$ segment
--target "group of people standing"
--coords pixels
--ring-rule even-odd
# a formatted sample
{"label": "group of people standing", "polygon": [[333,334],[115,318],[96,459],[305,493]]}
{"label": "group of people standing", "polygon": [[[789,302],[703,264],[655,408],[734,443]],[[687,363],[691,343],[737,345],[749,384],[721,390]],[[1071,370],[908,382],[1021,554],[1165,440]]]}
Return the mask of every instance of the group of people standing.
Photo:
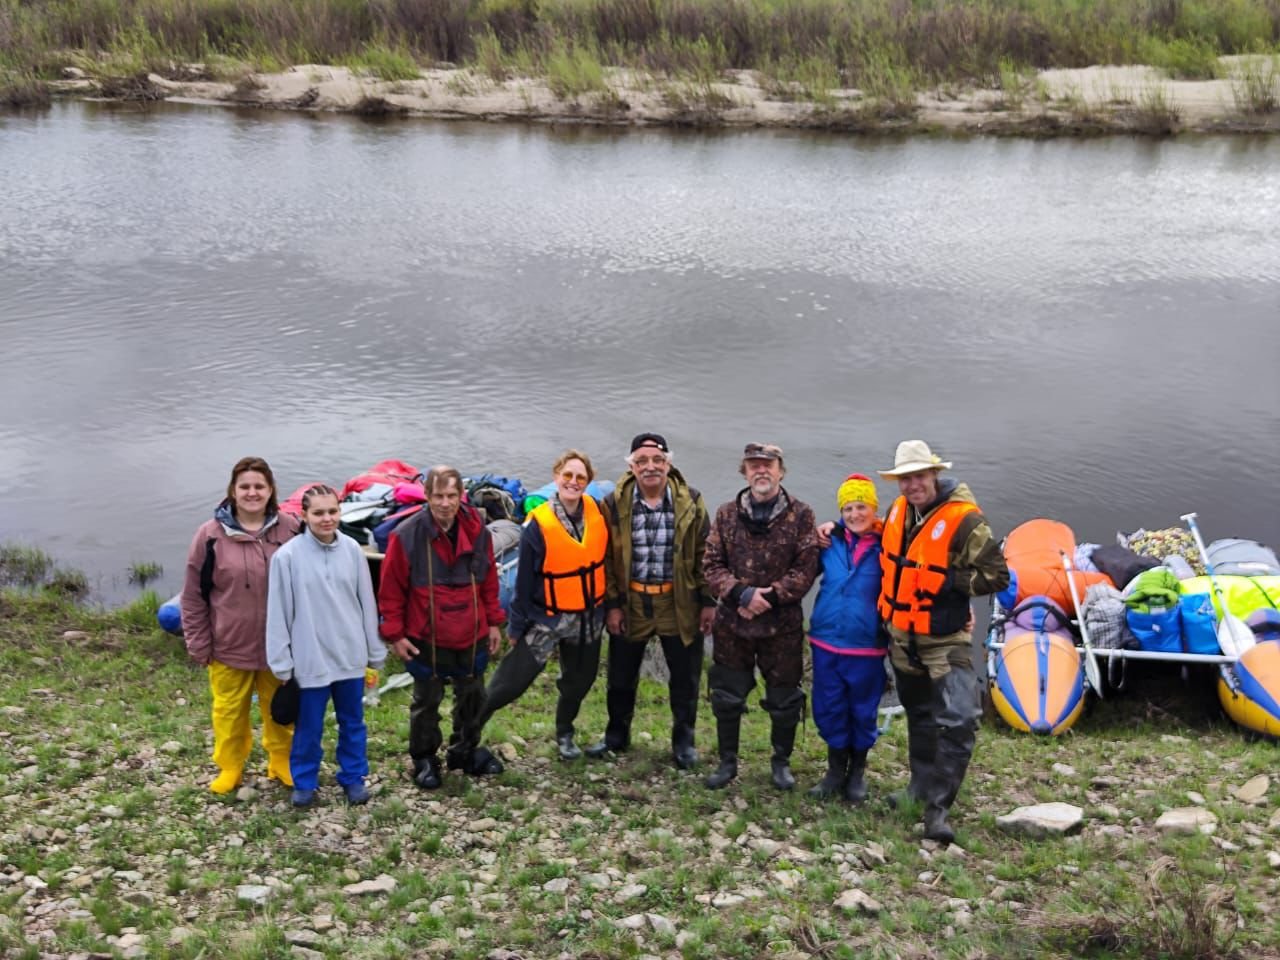
{"label": "group of people standing", "polygon": [[[695,733],[706,634],[713,638],[708,694],[716,724],[718,763],[704,780],[709,789],[723,789],[738,776],[741,723],[759,672],[770,722],[771,781],[781,791],[796,787],[790,760],[807,699],[803,684],[805,642],[813,652],[813,717],[828,748],[828,769],[810,794],[861,803],[867,798],[865,771],[889,661],[908,724],[911,782],[889,801],[924,804],[925,836],[947,843],[955,837],[947,818],[974,749],[981,700],[971,647],[971,598],[1000,591],[1010,579],[997,543],[967,486],[941,475],[949,468],[923,441],[903,441],[882,477],[896,481],[900,492],[881,521],[875,483],[864,474],[851,474],[836,489],[837,520],[819,525],[811,508],[786,491],[784,451],[770,443],[747,443],[738,468],[747,486],[710,515],[700,492],[682,477],[663,435],[643,432],[631,441],[626,473],[613,491],[598,501],[586,492],[596,473],[587,454],[568,449],[553,464],[554,494],[525,519],[507,635],[511,646],[485,687],[486,664],[502,650],[504,621],[492,544],[481,514],[465,502],[459,471],[436,466],[425,477],[426,508],[396,528],[390,538],[374,606],[372,583],[358,545],[337,531],[338,495],[326,487],[312,487],[304,500],[302,533],[278,508],[269,466],[252,458],[237,463],[225,501],[192,541],[182,610],[189,651],[208,668],[213,698],[215,793],[237,787],[250,749],[249,706],[253,691],[268,705],[282,681],[295,681],[303,694],[294,733],[263,716],[269,775],[294,786],[293,803],[307,807],[315,796],[323,712],[332,698],[339,723],[338,780],[352,804],[368,800],[360,679],[366,667],[380,667],[389,645],[415,679],[408,740],[415,784],[427,790],[442,785],[440,709],[447,685],[454,688],[453,721],[444,764],[476,776],[501,773],[502,763],[480,744],[487,719],[525,693],[555,653],[560,661],[555,722],[556,752],[565,761],[628,751],[642,661],[649,641],[657,639],[670,673],[671,757],[680,770],[698,766]],[[604,635],[608,636],[604,738],[582,749],[574,723],[599,670]],[[820,586],[806,635],[801,602],[817,580]]]}

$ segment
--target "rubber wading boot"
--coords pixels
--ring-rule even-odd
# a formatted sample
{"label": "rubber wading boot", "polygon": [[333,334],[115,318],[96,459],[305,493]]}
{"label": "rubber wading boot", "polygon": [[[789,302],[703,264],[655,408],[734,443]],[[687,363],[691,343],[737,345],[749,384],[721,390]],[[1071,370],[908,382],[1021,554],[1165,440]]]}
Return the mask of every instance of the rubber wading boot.
{"label": "rubber wading boot", "polygon": [[843,787],[844,799],[853,804],[859,805],[865,802],[868,792],[865,777],[865,773],[868,750],[855,750],[851,752],[847,778]]}
{"label": "rubber wading boot", "polygon": [[789,760],[793,750],[798,718],[778,719],[776,716],[773,720],[771,740],[773,748],[771,762],[771,781],[778,790],[789,791],[795,787],[796,782],[789,765]]}
{"label": "rubber wading boot", "polygon": [[442,784],[439,759],[434,754],[415,764],[414,783],[420,788],[428,790],[438,789]]}
{"label": "rubber wading boot", "polygon": [[974,746],[975,734],[971,728],[959,727],[942,729],[932,776],[927,787],[926,806],[924,814],[924,836],[945,845],[954,842],[955,833],[948,821],[948,813],[956,798],[965,777]]}
{"label": "rubber wading boot", "polygon": [[672,737],[672,756],[677,769],[688,770],[696,767],[699,761],[698,754],[694,746],[694,732],[691,726],[680,724],[673,726]]}
{"label": "rubber wading boot", "polygon": [[720,761],[718,768],[706,777],[704,784],[709,789],[722,789],[738,775],[738,755],[741,719],[740,715],[729,718],[717,718],[718,746]]}
{"label": "rubber wading boot", "polygon": [[926,839],[933,840],[945,845],[949,845],[955,841],[955,833],[948,821],[948,810],[944,807],[931,805],[926,808],[924,815],[924,835]]}
{"label": "rubber wading boot", "polygon": [[214,794],[225,795],[234,791],[241,785],[243,771],[240,769],[224,768],[210,784],[209,788]]}
{"label": "rubber wading boot", "polygon": [[820,799],[827,799],[842,791],[845,787],[850,759],[850,750],[846,748],[835,748],[829,746],[827,752],[828,768],[822,780],[808,791],[809,796]]}
{"label": "rubber wading boot", "polygon": [[269,754],[267,772],[267,778],[279,781],[283,786],[290,787],[294,785],[291,773],[288,751],[274,751]]}
{"label": "rubber wading boot", "polygon": [[572,761],[582,757],[582,750],[575,744],[572,733],[568,733],[557,736],[557,747],[559,758],[563,761]]}
{"label": "rubber wading boot", "polygon": [[350,784],[344,785],[343,789],[348,805],[354,806],[367,804],[371,798],[371,794],[363,780]]}
{"label": "rubber wading boot", "polygon": [[938,728],[931,709],[932,685],[927,677],[919,677],[894,671],[900,699],[904,705],[908,728],[908,752],[910,779],[907,787],[890,795],[887,799],[890,807],[896,809],[901,806],[924,803],[932,776],[938,748]]}

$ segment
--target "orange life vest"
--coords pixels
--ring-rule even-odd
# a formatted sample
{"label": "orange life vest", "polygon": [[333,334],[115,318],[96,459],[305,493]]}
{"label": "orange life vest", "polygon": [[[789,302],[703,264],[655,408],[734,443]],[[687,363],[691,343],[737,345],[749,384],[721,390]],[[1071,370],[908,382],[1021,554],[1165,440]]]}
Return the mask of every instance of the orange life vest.
{"label": "orange life vest", "polygon": [[968,598],[961,594],[939,596],[943,591],[953,552],[953,540],[957,549],[964,541],[956,539],[965,518],[979,509],[975,503],[950,501],[934,509],[922,520],[910,545],[904,550],[907,517],[911,508],[903,496],[894,501],[884,525],[881,560],[882,575],[879,612],[882,619],[898,629],[915,634],[945,635],[962,629],[968,617]]}
{"label": "orange life vest", "polygon": [[605,576],[604,565],[608,542],[607,525],[595,501],[589,496],[583,496],[583,533],[580,541],[568,533],[555,513],[551,502],[544,502],[532,511],[529,517],[540,525],[546,550],[540,573],[547,614],[579,612],[595,608],[603,602],[605,594]]}

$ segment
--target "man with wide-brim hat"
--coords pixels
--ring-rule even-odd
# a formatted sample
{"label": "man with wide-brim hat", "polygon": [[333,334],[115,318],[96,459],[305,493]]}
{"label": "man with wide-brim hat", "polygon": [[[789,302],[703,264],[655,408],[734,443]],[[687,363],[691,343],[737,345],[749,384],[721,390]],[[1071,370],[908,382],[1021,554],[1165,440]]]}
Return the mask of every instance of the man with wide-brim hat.
{"label": "man with wide-brim hat", "polygon": [[941,475],[953,465],[935,454],[924,440],[908,440],[898,444],[893,466],[878,473],[898,483],[900,495],[889,508],[882,536],[880,613],[890,637],[890,657],[899,698],[907,715],[911,779],[905,796],[924,805],[925,838],[949,844],[955,837],[947,816],[963,781],[974,747],[981,709],[979,685],[973,659],[970,599],[998,592],[1009,584],[1009,572],[998,543],[967,484]]}

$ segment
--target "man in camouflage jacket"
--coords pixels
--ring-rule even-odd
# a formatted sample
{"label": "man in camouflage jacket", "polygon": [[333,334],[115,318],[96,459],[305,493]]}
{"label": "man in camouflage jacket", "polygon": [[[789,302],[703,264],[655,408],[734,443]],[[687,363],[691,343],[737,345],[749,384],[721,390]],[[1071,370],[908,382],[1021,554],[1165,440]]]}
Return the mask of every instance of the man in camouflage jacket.
{"label": "man in camouflage jacket", "polygon": [[719,601],[713,628],[713,663],[709,675],[712,709],[717,721],[719,768],[706,778],[707,788],[721,789],[736,777],[741,721],[758,667],[765,681],[764,709],[771,715],[771,778],[777,788],[788,791],[796,784],[788,764],[805,703],[802,682],[804,640],[801,601],[814,582],[818,569],[819,551],[812,508],[790,496],[780,484],[786,472],[781,449],[773,444],[748,443],[739,469],[749,484],[733,500],[718,507],[708,538],[703,566],[710,593]]}

